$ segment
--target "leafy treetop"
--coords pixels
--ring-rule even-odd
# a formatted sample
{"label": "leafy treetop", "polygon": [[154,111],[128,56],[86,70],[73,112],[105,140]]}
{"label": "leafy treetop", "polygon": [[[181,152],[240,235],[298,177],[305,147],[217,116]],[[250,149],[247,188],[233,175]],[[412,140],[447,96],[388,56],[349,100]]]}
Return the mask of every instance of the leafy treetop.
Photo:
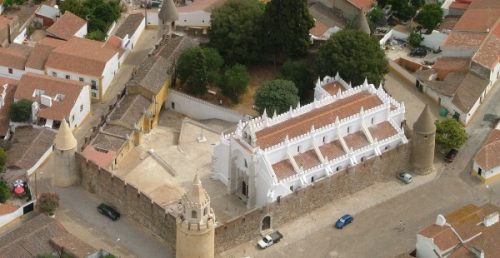
{"label": "leafy treetop", "polygon": [[261,88],[258,89],[255,96],[255,105],[258,112],[262,114],[266,110],[267,114],[272,116],[275,111],[278,114],[288,111],[291,107],[295,107],[299,101],[298,90],[295,86],[293,82],[280,79],[269,81],[264,83]]}
{"label": "leafy treetop", "polygon": [[445,149],[455,148],[459,148],[466,142],[467,138],[467,134],[464,128],[457,120],[453,119],[447,119],[440,121],[436,121],[436,143],[443,147]]}
{"label": "leafy treetop", "polygon": [[416,15],[415,21],[422,25],[425,28],[430,31],[436,28],[438,24],[442,21],[443,17],[443,11],[439,5],[435,4],[429,4],[424,6],[420,12]]}
{"label": "leafy treetop", "polygon": [[366,77],[369,82],[376,84],[382,81],[384,76],[388,71],[388,64],[383,51],[380,47],[378,41],[374,38],[358,30],[348,30],[344,29],[331,37],[320,49],[316,61],[317,69],[321,76],[330,75],[334,75],[338,72],[346,81],[350,81],[354,85],[361,85]]}

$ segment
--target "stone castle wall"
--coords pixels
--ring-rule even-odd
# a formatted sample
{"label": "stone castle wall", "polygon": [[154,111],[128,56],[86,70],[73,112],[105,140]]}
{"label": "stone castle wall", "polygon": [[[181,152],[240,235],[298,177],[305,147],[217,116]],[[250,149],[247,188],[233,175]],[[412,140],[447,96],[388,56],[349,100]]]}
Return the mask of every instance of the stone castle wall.
{"label": "stone castle wall", "polygon": [[405,144],[385,153],[380,156],[370,159],[361,164],[357,165],[332,176],[318,181],[308,187],[296,190],[293,194],[283,198],[279,201],[264,207],[252,210],[241,216],[233,219],[217,227],[215,237],[216,253],[229,249],[237,245],[256,238],[260,236],[261,222],[265,216],[271,216],[271,226],[276,229],[280,226],[309,212],[314,209],[321,207],[333,201],[363,189],[377,182],[391,180],[400,172],[409,168],[410,148],[410,144]]}
{"label": "stone castle wall", "polygon": [[[294,194],[282,198],[277,202],[261,208],[254,209],[240,216],[225,222],[217,227],[215,233],[215,243],[216,253],[218,253],[260,236],[261,222],[265,216],[271,216],[271,227],[276,228],[312,210],[323,206],[333,201],[363,189],[377,182],[393,179],[397,173],[409,168],[410,144],[405,144],[366,161],[356,166],[347,169],[330,177],[321,179],[308,187],[296,190]],[[148,196],[142,193],[136,188],[104,169],[100,168],[95,164],[77,153],[77,163],[81,168],[81,184],[88,191],[96,194],[106,202],[116,207],[119,211],[147,228],[167,242],[171,248],[175,248],[176,234],[176,223],[174,215],[170,212],[151,200]]]}
{"label": "stone castle wall", "polygon": [[152,201],[150,197],[145,194],[140,192],[135,186],[128,184],[122,179],[92,162],[87,160],[78,152],[76,155],[77,166],[80,166],[81,176],[81,184],[86,190],[97,195],[105,202],[110,204],[118,209],[120,213],[132,219],[145,227],[160,237],[173,249],[175,248],[176,228],[176,218],[164,208],[157,203]]}

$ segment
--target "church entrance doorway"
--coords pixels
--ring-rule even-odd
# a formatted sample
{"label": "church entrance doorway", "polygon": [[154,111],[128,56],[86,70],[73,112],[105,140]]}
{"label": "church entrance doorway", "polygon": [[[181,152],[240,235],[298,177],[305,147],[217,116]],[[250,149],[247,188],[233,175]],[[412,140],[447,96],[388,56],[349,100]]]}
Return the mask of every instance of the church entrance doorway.
{"label": "church entrance doorway", "polygon": [[271,217],[269,215],[265,216],[262,220],[261,231],[263,231],[271,228]]}

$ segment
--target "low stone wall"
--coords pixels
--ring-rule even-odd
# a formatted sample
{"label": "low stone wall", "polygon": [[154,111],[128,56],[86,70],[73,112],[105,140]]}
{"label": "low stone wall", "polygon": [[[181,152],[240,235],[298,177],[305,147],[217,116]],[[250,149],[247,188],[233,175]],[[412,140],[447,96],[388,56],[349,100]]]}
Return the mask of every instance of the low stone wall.
{"label": "low stone wall", "polygon": [[216,254],[250,240],[254,239],[260,236],[261,223],[265,216],[271,216],[271,227],[276,228],[322,206],[363,189],[377,182],[393,179],[398,173],[409,168],[410,148],[410,144],[406,144],[372,159],[368,160],[362,164],[349,168],[342,172],[316,182],[311,186],[297,190],[294,194],[284,197],[280,201],[264,207],[252,210],[241,216],[233,219],[216,228],[215,240],[216,250]]}
{"label": "low stone wall", "polygon": [[140,192],[135,186],[128,184],[122,179],[114,175],[110,172],[104,169],[99,167],[91,161],[86,160],[79,152],[76,156],[77,165],[81,168],[81,184],[86,190],[99,196],[103,201],[112,205],[118,209],[123,214],[144,226],[160,237],[173,249],[175,249],[176,227],[176,220],[173,215],[157,203],[153,202],[150,197],[145,194]]}
{"label": "low stone wall", "polygon": [[[297,190],[294,194],[284,197],[280,201],[264,207],[252,210],[240,216],[225,222],[217,227],[215,233],[215,241],[216,253],[218,253],[260,236],[262,219],[266,216],[271,216],[271,227],[276,228],[328,203],[363,189],[377,182],[391,180],[399,172],[409,168],[410,144],[405,144],[356,166],[347,169],[330,177],[318,180],[311,186]],[[85,159],[81,154],[76,154],[77,163],[81,169],[81,184],[88,191],[97,195],[104,201],[116,207],[119,211],[147,228],[167,242],[170,247],[175,249],[176,227],[175,217],[169,210],[152,201],[146,194],[142,193],[136,188],[108,171]]]}

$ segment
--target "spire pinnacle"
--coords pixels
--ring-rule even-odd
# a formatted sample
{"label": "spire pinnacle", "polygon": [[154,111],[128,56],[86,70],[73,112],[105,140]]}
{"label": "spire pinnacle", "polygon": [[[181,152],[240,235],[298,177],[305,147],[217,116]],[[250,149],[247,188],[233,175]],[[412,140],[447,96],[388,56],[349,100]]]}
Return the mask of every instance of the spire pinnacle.
{"label": "spire pinnacle", "polygon": [[63,119],[60,126],[55,139],[54,142],[55,148],[59,150],[69,150],[77,147],[77,141],[71,131],[65,119]]}

